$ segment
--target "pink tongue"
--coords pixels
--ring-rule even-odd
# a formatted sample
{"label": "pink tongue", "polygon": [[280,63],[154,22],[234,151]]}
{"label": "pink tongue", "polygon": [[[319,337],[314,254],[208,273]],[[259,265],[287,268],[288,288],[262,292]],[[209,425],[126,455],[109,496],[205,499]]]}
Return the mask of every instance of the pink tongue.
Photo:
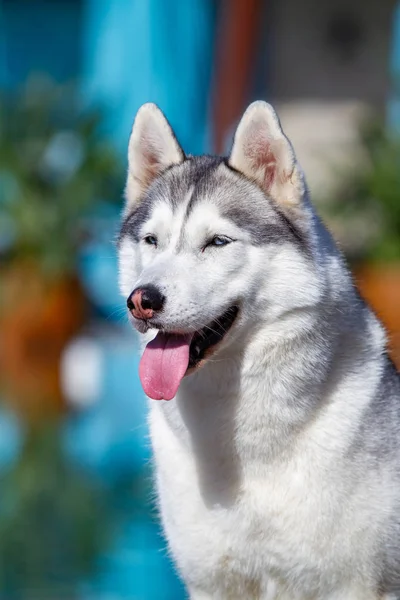
{"label": "pink tongue", "polygon": [[159,332],[153,341],[148,343],[141,359],[139,369],[139,374],[142,385],[146,395],[155,400],[171,400],[175,396],[181,381],[184,376],[189,364],[189,351],[192,335],[182,335],[168,334]]}

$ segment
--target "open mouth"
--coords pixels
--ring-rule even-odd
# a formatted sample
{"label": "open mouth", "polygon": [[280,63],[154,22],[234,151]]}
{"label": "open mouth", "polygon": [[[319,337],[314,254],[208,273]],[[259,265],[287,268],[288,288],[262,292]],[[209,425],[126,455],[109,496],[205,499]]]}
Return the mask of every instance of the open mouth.
{"label": "open mouth", "polygon": [[231,307],[217,319],[213,321],[208,325],[195,333],[190,344],[188,369],[191,369],[197,366],[203,359],[209,349],[220,343],[233,324],[238,313],[238,307],[234,306]]}
{"label": "open mouth", "polygon": [[139,375],[144,391],[150,398],[158,400],[162,399],[169,400],[174,397],[184,376],[198,366],[204,359],[209,357],[213,350],[223,339],[231,328],[237,316],[239,310],[237,306],[233,306],[228,309],[218,318],[214,320],[208,325],[193,334],[180,334],[161,331],[155,337],[146,347],[139,365]]}

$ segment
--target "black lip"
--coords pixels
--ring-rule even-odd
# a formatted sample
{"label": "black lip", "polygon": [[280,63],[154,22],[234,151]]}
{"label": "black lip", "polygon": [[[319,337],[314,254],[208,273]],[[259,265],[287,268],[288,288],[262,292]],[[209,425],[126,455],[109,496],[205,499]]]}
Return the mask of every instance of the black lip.
{"label": "black lip", "polygon": [[192,339],[190,347],[189,362],[188,369],[195,367],[204,357],[207,350],[221,341],[232,326],[240,309],[236,306],[232,306],[218,318],[214,320],[208,325],[195,333]]}

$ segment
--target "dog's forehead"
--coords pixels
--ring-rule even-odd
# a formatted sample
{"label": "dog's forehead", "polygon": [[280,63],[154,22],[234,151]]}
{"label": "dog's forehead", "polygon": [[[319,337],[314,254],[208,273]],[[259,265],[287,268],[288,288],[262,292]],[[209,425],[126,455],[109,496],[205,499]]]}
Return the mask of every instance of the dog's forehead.
{"label": "dog's forehead", "polygon": [[224,159],[204,156],[191,158],[181,165],[170,170],[158,182],[158,191],[157,196],[160,201],[164,201],[170,204],[173,210],[181,212],[184,204],[187,219],[194,210],[201,210],[205,204],[213,206],[222,217],[236,219],[240,213],[243,220],[243,225],[256,217],[259,221],[276,220],[276,212],[262,191],[253,183],[230,168]]}
{"label": "dog's forehead", "polygon": [[[201,156],[199,157],[191,157],[182,164],[169,170],[160,178],[158,183],[164,186],[163,191],[167,198],[174,208],[179,207],[183,202],[187,203],[189,212],[196,202],[203,199],[216,199],[224,183],[223,170],[223,159],[215,157]],[[190,191],[190,200],[187,199]]]}
{"label": "dog's forehead", "polygon": [[170,168],[154,181],[145,197],[134,212],[128,216],[122,227],[121,236],[128,234],[138,240],[143,226],[148,220],[166,221],[165,216],[167,211],[177,227],[177,219],[183,227],[191,217],[197,215],[202,211],[213,219],[218,215],[222,218],[230,220],[238,227],[247,231],[256,245],[288,239],[287,228],[271,202],[257,185],[230,168],[225,159],[217,157],[201,156],[199,157],[190,157],[180,165]]}

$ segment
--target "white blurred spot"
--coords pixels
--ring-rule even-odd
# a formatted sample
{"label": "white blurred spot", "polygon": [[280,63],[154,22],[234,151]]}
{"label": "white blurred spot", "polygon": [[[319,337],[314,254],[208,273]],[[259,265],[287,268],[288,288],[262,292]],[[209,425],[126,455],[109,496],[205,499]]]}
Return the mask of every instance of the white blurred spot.
{"label": "white blurred spot", "polygon": [[100,396],[102,383],[103,361],[103,355],[100,347],[96,342],[89,338],[78,338],[68,345],[64,351],[61,361],[61,380],[62,390],[68,402],[76,408],[86,408],[93,405]]}

